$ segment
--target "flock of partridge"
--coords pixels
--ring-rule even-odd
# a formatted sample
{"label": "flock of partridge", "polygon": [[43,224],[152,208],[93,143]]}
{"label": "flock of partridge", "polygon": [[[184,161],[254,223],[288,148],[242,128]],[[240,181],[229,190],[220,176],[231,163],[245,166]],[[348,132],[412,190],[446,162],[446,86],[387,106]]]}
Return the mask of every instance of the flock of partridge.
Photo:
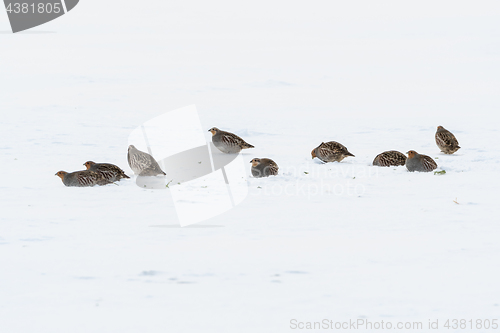
{"label": "flock of partridge", "polygon": [[[87,170],[78,171],[70,173],[61,170],[55,174],[62,179],[64,185],[82,187],[111,184],[124,178],[130,178],[116,165],[105,163],[96,163],[88,160],[85,164]],[[407,151],[408,157],[400,152],[392,150],[383,152],[375,157],[372,165],[379,166],[400,166],[405,165],[409,171],[429,172],[437,168],[436,162],[430,156],[419,154],[413,150]],[[155,159],[149,154],[141,151],[130,145],[128,149],[128,162],[130,167],[137,176],[160,176],[165,175]],[[246,142],[241,138],[233,133],[223,131],[214,127],[209,130],[212,134],[212,142],[221,152],[229,154],[238,154],[242,149],[255,148]],[[324,162],[340,162],[348,156],[355,156],[343,145],[334,141],[323,142],[311,152],[312,159],[317,158]],[[438,126],[435,136],[436,144],[444,154],[454,154],[460,147],[456,138],[453,134],[441,126]],[[255,158],[250,161],[251,165],[251,172],[254,177],[266,177],[278,174],[278,165],[272,160],[268,158]]]}

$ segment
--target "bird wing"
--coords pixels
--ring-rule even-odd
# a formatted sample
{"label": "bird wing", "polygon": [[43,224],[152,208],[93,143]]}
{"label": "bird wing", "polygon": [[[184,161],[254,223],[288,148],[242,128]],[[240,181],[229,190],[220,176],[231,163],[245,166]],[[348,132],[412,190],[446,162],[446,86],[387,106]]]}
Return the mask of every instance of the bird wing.
{"label": "bird wing", "polygon": [[458,146],[458,141],[454,135],[451,132],[447,131],[444,131],[436,133],[436,141],[442,146],[449,146],[447,147],[454,146]]}
{"label": "bird wing", "polygon": [[437,168],[437,164],[431,157],[427,156],[423,156],[421,161],[423,166],[426,171],[431,171]]}
{"label": "bird wing", "polygon": [[272,164],[271,162],[268,168],[270,176],[271,175],[277,175],[278,173],[279,168],[273,161]]}
{"label": "bird wing", "polygon": [[81,171],[83,172],[78,172],[76,175],[76,179],[79,185],[82,186],[91,186],[95,185],[98,179],[98,174],[92,171]]}
{"label": "bird wing", "polygon": [[236,135],[232,133],[227,132],[223,132],[222,134],[221,132],[221,141],[225,144],[229,146],[240,146],[247,143],[243,140],[243,139]]}
{"label": "bird wing", "polygon": [[323,156],[327,156],[339,153],[343,153],[347,151],[346,147],[336,142],[333,141],[322,144],[319,148]]}
{"label": "bird wing", "polygon": [[104,176],[105,179],[109,180],[123,173],[123,170],[122,170],[118,167],[112,164],[99,164],[96,168],[95,172],[96,171],[100,173]]}
{"label": "bird wing", "polygon": [[146,153],[139,151],[136,152],[132,154],[131,154],[129,159],[129,163],[132,169],[141,170],[143,170],[149,168],[153,163],[153,162],[157,163],[156,162],[152,156]]}
{"label": "bird wing", "polygon": [[403,154],[397,151],[386,151],[376,156],[373,163],[374,165],[387,166],[391,166],[404,165],[406,161],[406,156]]}

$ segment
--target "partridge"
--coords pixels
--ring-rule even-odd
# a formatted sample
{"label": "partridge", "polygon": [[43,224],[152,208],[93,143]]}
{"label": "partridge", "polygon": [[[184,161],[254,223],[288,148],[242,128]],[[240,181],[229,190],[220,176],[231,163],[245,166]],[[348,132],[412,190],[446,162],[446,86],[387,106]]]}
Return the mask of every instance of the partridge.
{"label": "partridge", "polygon": [[316,157],[320,159],[321,161],[326,162],[334,162],[334,161],[338,162],[342,161],[345,157],[350,156],[354,157],[355,156],[348,151],[346,147],[339,143],[334,141],[328,142],[323,142],[316,148],[312,150],[311,154],[313,159]]}
{"label": "partridge", "polygon": [[215,127],[208,130],[212,133],[212,141],[215,147],[217,147],[221,152],[230,154],[234,154],[239,153],[243,149],[255,148],[254,146],[246,142],[241,138],[233,133],[222,131]]}
{"label": "partridge", "polygon": [[93,171],[87,170],[82,171],[78,171],[70,173],[63,171],[58,171],[55,175],[60,177],[62,181],[65,186],[86,187],[90,187],[96,185],[104,185],[112,183],[112,182],[106,179],[100,174]]}
{"label": "partridge", "polygon": [[452,154],[462,147],[459,146],[459,145],[458,141],[454,135],[450,132],[441,126],[438,126],[437,129],[435,136],[436,143],[439,148],[443,153],[448,154]]}
{"label": "partridge", "polygon": [[128,162],[130,167],[134,173],[140,176],[148,176],[167,175],[161,169],[156,160],[149,154],[136,149],[134,145],[130,145],[128,149]]}
{"label": "partridge", "polygon": [[426,155],[422,155],[417,153],[416,151],[411,150],[407,152],[408,156],[405,164],[408,171],[412,172],[416,171],[423,172],[429,172],[437,168],[436,162],[430,157]]}
{"label": "partridge", "polygon": [[251,165],[252,163],[251,171],[253,176],[257,178],[263,177],[267,177],[271,175],[277,175],[279,167],[278,166],[273,160],[266,158],[255,158],[250,161]]}
{"label": "partridge", "polygon": [[385,167],[394,166],[401,166],[405,165],[406,161],[406,155],[398,151],[390,150],[392,151],[386,151],[377,155],[373,161],[373,165],[376,166],[381,166]]}
{"label": "partridge", "polygon": [[83,164],[88,170],[96,172],[102,175],[106,179],[112,182],[117,181],[123,178],[129,178],[122,169],[115,165],[106,163],[96,163],[92,161],[88,161]]}

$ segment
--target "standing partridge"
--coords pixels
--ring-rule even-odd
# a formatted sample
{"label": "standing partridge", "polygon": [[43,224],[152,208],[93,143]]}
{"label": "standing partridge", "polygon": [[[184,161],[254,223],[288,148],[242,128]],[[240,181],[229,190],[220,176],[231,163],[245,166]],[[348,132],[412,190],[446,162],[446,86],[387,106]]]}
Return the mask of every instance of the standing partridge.
{"label": "standing partridge", "polygon": [[130,145],[128,149],[128,162],[130,167],[134,173],[140,176],[148,176],[167,175],[161,169],[156,160],[149,154],[136,149],[134,145]]}
{"label": "standing partridge", "polygon": [[250,161],[251,165],[252,163],[251,171],[253,176],[257,178],[263,177],[267,177],[271,175],[277,175],[279,167],[278,166],[273,160],[266,158],[255,158]]}
{"label": "standing partridge", "polygon": [[92,161],[88,161],[83,164],[88,170],[96,172],[102,175],[106,179],[112,182],[117,181],[123,178],[131,178],[126,175],[122,169],[115,165],[106,163],[96,163]]}
{"label": "standing partridge", "polygon": [[438,125],[437,130],[435,136],[436,143],[439,148],[443,153],[448,154],[452,154],[462,147],[459,146],[459,145],[458,141],[454,135],[443,127]]}
{"label": "standing partridge", "polygon": [[328,142],[323,142],[316,148],[312,150],[311,154],[313,159],[316,157],[320,159],[321,161],[326,162],[334,162],[334,161],[338,162],[342,161],[345,157],[350,156],[354,157],[355,156],[348,151],[346,147],[339,143],[334,141]]}
{"label": "standing partridge", "polygon": [[90,187],[96,185],[104,185],[112,183],[112,182],[106,179],[100,174],[93,171],[87,170],[82,171],[78,171],[70,173],[63,171],[58,171],[55,175],[60,177],[62,181],[65,186],[86,187]]}
{"label": "standing partridge", "polygon": [[417,153],[416,151],[411,150],[407,152],[408,156],[405,164],[408,171],[412,172],[416,171],[423,172],[429,172],[437,168],[436,162],[430,157],[426,155],[422,155]]}
{"label": "standing partridge", "polygon": [[406,155],[398,151],[390,150],[392,151],[386,151],[377,155],[373,161],[373,165],[376,166],[381,166],[385,167],[394,166],[401,166],[405,165],[406,161]]}
{"label": "standing partridge", "polygon": [[222,131],[215,127],[208,130],[212,133],[212,141],[215,147],[217,147],[221,152],[230,154],[234,154],[239,153],[243,149],[255,148],[254,146],[246,142],[241,138],[233,133]]}

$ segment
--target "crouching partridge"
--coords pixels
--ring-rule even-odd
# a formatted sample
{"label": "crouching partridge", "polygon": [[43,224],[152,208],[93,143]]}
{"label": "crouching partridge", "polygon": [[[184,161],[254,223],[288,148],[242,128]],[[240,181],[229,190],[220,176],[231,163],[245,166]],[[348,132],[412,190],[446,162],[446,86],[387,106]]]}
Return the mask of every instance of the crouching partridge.
{"label": "crouching partridge", "polygon": [[435,136],[436,143],[439,148],[443,153],[448,154],[452,154],[462,147],[459,146],[459,145],[458,141],[454,135],[443,127],[438,125],[437,130]]}
{"label": "crouching partridge", "polygon": [[221,152],[230,154],[234,154],[239,153],[243,149],[255,148],[254,146],[246,142],[241,138],[233,133],[222,131],[215,127],[208,130],[212,133],[212,141],[215,147],[217,147]]}
{"label": "crouching partridge", "polygon": [[253,176],[257,178],[263,177],[267,177],[273,175],[277,175],[278,173],[278,166],[273,160],[266,158],[255,158],[250,161],[251,165],[252,163],[251,171]]}
{"label": "crouching partridge", "polygon": [[88,161],[83,164],[88,170],[96,172],[102,175],[106,179],[111,182],[118,181],[123,178],[129,178],[122,169],[115,165],[106,163],[96,163],[92,161]]}
{"label": "crouching partridge", "polygon": [[55,175],[60,177],[64,185],[70,187],[74,186],[75,187],[90,187],[96,185],[104,185],[112,183],[112,182],[106,179],[100,174],[93,171],[87,170],[82,171],[78,171],[70,173],[63,171],[58,171]]}
{"label": "crouching partridge", "polygon": [[406,155],[398,151],[391,150],[393,151],[386,151],[377,155],[374,160],[373,163],[374,166],[381,166],[385,167],[394,166],[401,166],[405,165],[406,161]]}
{"label": "crouching partridge", "polygon": [[350,156],[356,156],[349,152],[345,146],[339,143],[334,141],[329,142],[322,142],[319,146],[312,150],[311,154],[313,159],[316,157],[320,159],[321,161],[326,162],[341,162],[345,157]]}
{"label": "crouching partridge", "polygon": [[405,164],[408,171],[412,172],[416,171],[423,172],[429,172],[437,168],[436,162],[430,157],[426,155],[422,155],[417,153],[416,151],[411,150],[407,152],[408,156]]}
{"label": "crouching partridge", "polygon": [[130,145],[128,149],[128,153],[127,157],[128,161],[130,167],[136,175],[143,176],[149,176],[166,175],[166,173],[162,171],[156,160],[149,154],[141,151],[137,149],[134,145]]}

